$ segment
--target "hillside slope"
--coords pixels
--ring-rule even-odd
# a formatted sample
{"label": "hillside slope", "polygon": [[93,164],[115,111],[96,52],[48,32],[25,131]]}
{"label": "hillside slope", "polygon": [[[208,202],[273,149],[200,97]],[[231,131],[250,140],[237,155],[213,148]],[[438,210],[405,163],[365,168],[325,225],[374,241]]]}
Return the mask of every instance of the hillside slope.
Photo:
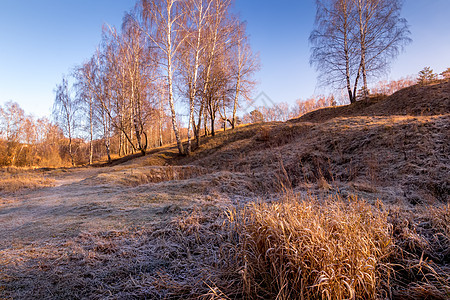
{"label": "hillside slope", "polygon": [[285,123],[277,122],[247,125],[202,139],[200,147],[189,157],[180,157],[174,145],[154,149],[143,157],[122,159],[111,166],[29,171],[25,174],[0,174],[5,186],[20,178],[26,188],[0,189],[0,282],[0,299],[275,299],[317,299],[326,294],[335,299],[448,299],[450,294],[450,202],[450,125],[449,82],[438,85],[408,88],[389,97],[381,97],[342,107],[322,109]]}
{"label": "hillside slope", "polygon": [[445,202],[449,201],[450,184],[450,82],[425,87],[414,86],[400,91],[388,97],[380,97],[341,107],[321,109],[285,123],[272,123],[256,124],[221,133],[215,138],[206,138],[200,148],[196,150],[192,157],[173,159],[171,163],[183,165],[191,164],[203,167],[211,172],[219,170],[247,174],[256,191],[273,191],[281,184],[288,184],[295,188],[318,188],[331,185],[341,189],[351,188],[374,194],[375,198],[381,195],[387,202],[398,198],[407,199],[412,203],[440,201]]}
{"label": "hillside slope", "polygon": [[371,116],[390,116],[392,115],[427,116],[448,114],[450,109],[450,81],[426,86],[414,85],[398,91],[391,96],[375,95],[366,100],[359,101],[355,104],[337,107],[331,107],[317,110],[304,115],[300,118],[290,120],[290,122],[323,122],[330,119],[340,117]]}

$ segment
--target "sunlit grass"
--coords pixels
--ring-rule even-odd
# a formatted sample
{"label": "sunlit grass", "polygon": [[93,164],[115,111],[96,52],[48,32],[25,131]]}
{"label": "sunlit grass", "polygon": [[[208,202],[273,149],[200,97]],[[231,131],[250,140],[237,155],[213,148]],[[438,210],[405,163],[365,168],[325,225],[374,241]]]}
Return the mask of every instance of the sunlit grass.
{"label": "sunlit grass", "polygon": [[249,298],[306,299],[349,299],[353,298],[364,299],[376,299],[380,291],[383,283],[389,276],[389,268],[385,265],[393,249],[393,245],[391,227],[387,221],[387,214],[358,199],[344,201],[338,198],[321,201],[313,199],[302,201],[294,197],[278,203],[253,203],[243,211],[232,217],[232,221],[236,223],[241,236],[240,249],[244,264],[242,270],[245,292]]}
{"label": "sunlit grass", "polygon": [[51,186],[53,185],[54,181],[53,179],[47,178],[39,174],[22,171],[18,170],[10,171],[6,170],[2,170],[0,173],[0,192],[5,192],[7,193],[16,192],[23,189],[34,189]]}

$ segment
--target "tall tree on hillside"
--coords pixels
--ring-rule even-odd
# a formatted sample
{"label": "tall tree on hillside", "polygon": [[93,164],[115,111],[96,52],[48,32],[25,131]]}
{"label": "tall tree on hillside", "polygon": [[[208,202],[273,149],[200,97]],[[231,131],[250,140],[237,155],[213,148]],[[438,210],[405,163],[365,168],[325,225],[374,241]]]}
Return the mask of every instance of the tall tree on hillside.
{"label": "tall tree on hillside", "polygon": [[[110,149],[110,138],[111,122],[106,110],[107,109],[111,112],[111,98],[107,92],[110,88],[104,74],[101,71],[101,55],[99,50],[97,50],[96,54],[88,61],[76,69],[75,76],[77,80],[76,88],[78,93],[83,100],[88,111],[90,137],[93,141],[94,133],[94,124],[101,124],[102,127],[104,143],[108,158],[108,162],[111,162]],[[90,161],[93,154],[93,142],[90,142]]]}
{"label": "tall tree on hillside", "polygon": [[[216,54],[212,63],[211,77],[210,77],[207,89],[203,91],[204,104],[209,117],[211,135],[214,136],[215,134],[216,116],[218,112],[220,113],[221,108],[225,109],[230,104],[231,100],[230,94],[231,76],[229,72],[227,58],[225,51],[221,51],[220,55]],[[225,119],[224,114],[223,114],[221,119]]]}
{"label": "tall tree on hillside", "polygon": [[146,108],[150,99],[150,90],[153,89],[152,85],[156,77],[155,72],[153,52],[149,49],[147,39],[143,34],[136,20],[130,15],[126,15],[122,27],[122,34],[118,35],[112,30],[113,37],[117,40],[122,58],[126,79],[126,83],[128,87],[126,94],[130,109],[131,119],[138,150],[144,155],[148,145],[148,138],[145,127],[149,117],[149,112]]}
{"label": "tall tree on hillside", "polygon": [[127,155],[130,146],[134,152],[138,148],[135,144],[134,139],[131,108],[128,98],[129,85],[126,72],[126,62],[124,58],[123,48],[120,44],[120,37],[115,28],[108,28],[104,27],[103,34],[102,51],[96,55],[95,61],[97,66],[95,80],[98,92],[98,100],[102,110],[107,116],[104,120],[109,120],[111,125],[119,132],[119,155]]}
{"label": "tall tree on hillside", "polygon": [[178,148],[180,154],[184,154],[184,150],[182,144],[177,122],[177,115],[175,110],[174,97],[174,74],[177,68],[177,56],[187,35],[182,35],[182,26],[185,13],[180,1],[176,0],[140,0],[140,6],[142,17],[142,29],[152,43],[152,47],[159,50],[160,65],[164,71],[164,75],[167,81],[167,93],[172,119],[172,124]]}
{"label": "tall tree on hillside", "polygon": [[396,57],[406,44],[410,42],[408,26],[406,20],[400,17],[401,0],[317,0],[316,27],[309,38],[312,44],[311,64],[315,65],[320,74],[319,79],[324,83],[330,83],[341,87],[342,83],[346,86],[350,102],[355,103],[357,93],[360,76],[363,80],[363,96],[367,96],[368,90],[368,77],[376,75],[387,70],[390,61]]}
{"label": "tall tree on hillside", "polygon": [[315,29],[310,36],[310,41],[312,45],[310,62],[314,65],[319,72],[319,80],[323,83],[341,87],[343,83],[346,87],[350,102],[353,103],[356,101],[356,94],[360,73],[360,68],[358,52],[358,44],[355,35],[356,22],[353,3],[352,0],[316,0],[317,8]]}
{"label": "tall tree on hillside", "polygon": [[150,104],[153,94],[156,68],[154,62],[154,51],[148,48],[148,42],[134,19],[131,15],[126,15],[121,33],[114,28],[104,26],[103,31],[103,42],[100,48],[90,61],[77,70],[81,88],[87,90],[83,93],[91,96],[94,101],[97,117],[103,126],[103,134],[106,148],[109,158],[111,127],[115,127],[120,136],[119,143],[119,153],[124,154],[129,152],[124,150],[131,146],[133,151],[140,151],[143,155],[148,146],[148,139],[146,128],[153,111]]}
{"label": "tall tree on hillside", "polygon": [[[206,134],[207,119],[211,120],[210,113],[207,101],[214,100],[216,99],[211,97],[213,88],[212,85],[214,68],[219,60],[217,57],[222,55],[226,50],[227,39],[230,33],[230,12],[231,0],[209,0],[211,7],[209,12],[205,34],[205,49],[200,60],[202,67],[202,71],[200,76],[199,93],[199,103],[197,111],[197,117],[196,124],[194,124],[194,133],[197,145],[200,143],[200,133],[202,121],[203,119]],[[233,41],[228,40],[228,44]],[[218,110],[212,110],[216,112]]]}
{"label": "tall tree on hillside", "polygon": [[[232,17],[230,12],[231,4],[230,0],[212,0],[211,14],[208,22],[207,33],[207,45],[206,50],[202,59],[203,70],[202,74],[201,95],[201,100],[196,130],[200,131],[201,120],[202,116],[206,127],[206,119],[210,119],[211,132],[214,136],[215,115],[220,107],[220,103],[226,95],[225,91],[231,79],[230,69],[228,67],[229,51],[234,41],[232,35],[236,23],[232,21]],[[197,132],[197,143],[200,135]]]}
{"label": "tall tree on hillside", "polygon": [[94,137],[94,127],[95,111],[94,96],[93,89],[90,88],[89,76],[88,74],[92,73],[93,64],[86,63],[81,66],[75,69],[74,76],[77,81],[75,85],[77,93],[78,101],[81,105],[80,106],[84,113],[84,117],[87,121],[88,125],[89,137],[89,164],[92,165],[93,161],[94,149],[93,145]]}
{"label": "tall tree on hillside", "polygon": [[185,86],[182,88],[188,99],[189,109],[189,113],[187,133],[187,144],[185,152],[188,156],[191,152],[191,129],[194,122],[194,116],[195,102],[198,92],[199,78],[199,74],[201,70],[200,59],[206,47],[206,25],[209,15],[212,1],[198,0],[188,0],[183,2],[183,9],[185,13],[184,24],[183,23],[185,37],[184,42],[181,46],[180,65],[180,71],[182,84]]}
{"label": "tall tree on hillside", "polygon": [[70,93],[68,81],[64,76],[62,82],[58,84],[55,91],[56,95],[54,104],[53,109],[53,115],[56,121],[64,131],[68,138],[68,150],[71,160],[72,166],[75,165],[74,161],[74,157],[72,141],[75,125],[75,119],[76,115],[77,107],[76,103]]}
{"label": "tall tree on hillside", "polygon": [[354,0],[356,5],[358,28],[359,26],[360,61],[363,80],[363,86],[364,96],[368,96],[368,85],[367,80],[368,74],[374,74],[387,69],[390,60],[396,57],[403,46],[410,42],[408,26],[406,19],[400,17],[400,13],[402,5],[402,0]]}
{"label": "tall tree on hillside", "polygon": [[245,34],[246,28],[245,23],[241,23],[237,27],[233,36],[234,44],[230,53],[233,61],[231,67],[233,79],[235,82],[234,86],[233,107],[231,120],[227,119],[233,129],[236,127],[236,115],[240,96],[246,99],[250,99],[250,93],[255,83],[252,79],[253,74],[260,69],[259,57],[252,52],[246,33]]}

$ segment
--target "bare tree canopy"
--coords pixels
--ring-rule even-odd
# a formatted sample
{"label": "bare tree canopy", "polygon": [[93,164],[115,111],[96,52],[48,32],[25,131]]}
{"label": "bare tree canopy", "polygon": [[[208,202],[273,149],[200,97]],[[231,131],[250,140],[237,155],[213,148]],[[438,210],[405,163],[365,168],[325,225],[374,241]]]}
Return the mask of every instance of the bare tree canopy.
{"label": "bare tree canopy", "polygon": [[317,8],[315,28],[310,35],[310,41],[312,45],[310,63],[315,66],[319,73],[319,78],[322,83],[340,87],[346,87],[350,102],[355,102],[360,77],[363,81],[362,90],[367,97],[368,89],[368,77],[375,77],[388,69],[390,63],[410,41],[407,21],[399,16],[402,5],[402,0],[316,0]]}
{"label": "bare tree canopy", "polygon": [[[157,53],[158,72],[164,80],[165,95],[167,95],[174,133],[180,154],[189,154],[191,150],[191,127],[198,143],[202,121],[206,131],[207,121],[210,126],[210,133],[214,136],[216,123],[222,121],[225,129],[227,121],[234,129],[236,121],[236,113],[239,99],[248,98],[253,85],[252,77],[259,67],[259,60],[252,52],[247,38],[244,25],[232,12],[232,0],[141,0],[138,7],[140,12],[139,16],[142,31],[148,38],[152,47]],[[188,102],[187,141],[186,149],[182,145],[176,110],[175,101],[178,97]]]}
{"label": "bare tree canopy", "polygon": [[75,101],[71,95],[67,78],[63,77],[61,84],[58,84],[55,91],[56,95],[53,110],[53,114],[56,121],[67,135],[68,139],[69,154],[71,158],[72,165],[75,165],[74,160],[74,155],[72,145],[72,141],[74,129],[76,122],[76,116],[77,106]]}
{"label": "bare tree canopy", "polygon": [[[119,156],[140,152],[144,155],[150,145],[162,146],[164,133],[166,142],[176,142],[180,154],[190,154],[194,135],[199,146],[201,125],[205,127],[205,133],[214,135],[217,127],[223,125],[224,130],[235,127],[239,103],[244,99],[249,99],[254,86],[253,75],[259,68],[259,57],[253,53],[249,43],[245,25],[232,11],[232,0],[139,0],[134,10],[125,15],[121,28],[104,25],[102,40],[92,57],[74,69],[73,75],[76,98],[71,100],[69,84],[66,79],[58,86],[55,104],[55,115],[61,119],[61,126],[69,137],[69,152],[72,153],[71,141],[74,136],[72,125],[76,125],[89,141],[88,155],[90,165],[94,162],[99,143],[103,144],[109,161],[111,161],[111,152],[118,152]],[[83,111],[75,124],[73,120],[67,121],[74,116],[64,110],[68,104],[76,101],[77,108]],[[184,146],[183,139],[188,139]]]}

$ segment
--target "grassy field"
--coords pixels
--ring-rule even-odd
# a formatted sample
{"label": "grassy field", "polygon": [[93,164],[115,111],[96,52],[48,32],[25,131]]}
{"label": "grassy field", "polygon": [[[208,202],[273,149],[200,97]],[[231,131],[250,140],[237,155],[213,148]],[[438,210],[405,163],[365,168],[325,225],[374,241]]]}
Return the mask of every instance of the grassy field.
{"label": "grassy field", "polygon": [[176,147],[169,146],[152,151],[149,155],[106,167],[42,170],[1,170],[0,182],[0,299],[344,299],[450,299],[450,206],[449,202],[450,146],[450,82],[429,87],[412,87],[388,97],[372,99],[354,105],[322,110],[285,123],[252,124],[202,139],[201,146],[189,157],[177,157]]}
{"label": "grassy field", "polygon": [[24,170],[13,168],[7,168],[3,169],[0,169],[0,193],[11,193],[19,191],[23,189],[36,189],[53,185],[53,179],[47,177],[41,173],[31,170]]}

